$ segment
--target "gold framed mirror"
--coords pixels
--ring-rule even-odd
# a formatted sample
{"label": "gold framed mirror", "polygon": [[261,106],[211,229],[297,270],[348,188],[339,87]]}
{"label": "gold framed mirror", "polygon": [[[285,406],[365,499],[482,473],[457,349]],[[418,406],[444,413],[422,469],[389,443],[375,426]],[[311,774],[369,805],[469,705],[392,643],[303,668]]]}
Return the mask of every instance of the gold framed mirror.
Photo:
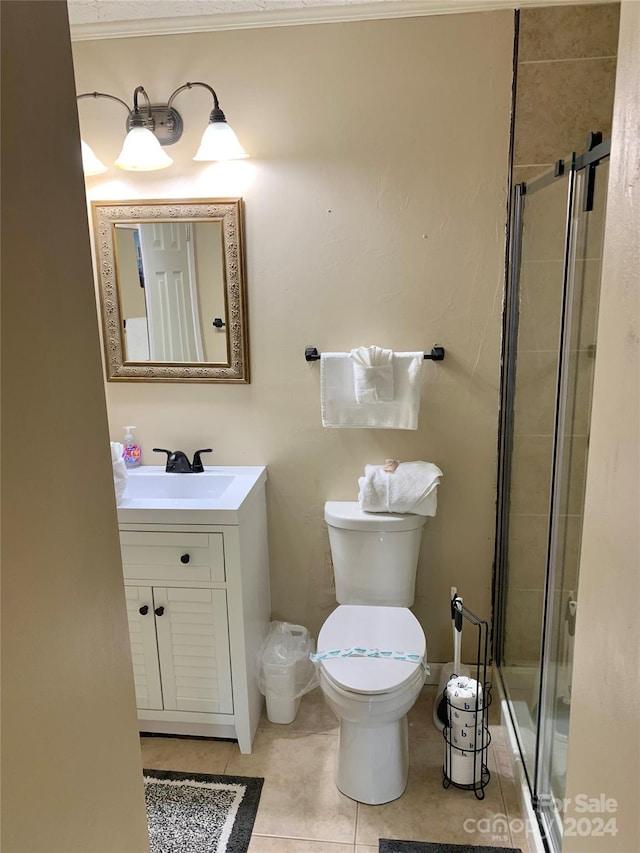
{"label": "gold framed mirror", "polygon": [[248,335],[242,211],[242,198],[228,199],[97,201],[91,202],[107,379],[111,381],[213,382],[249,383]]}

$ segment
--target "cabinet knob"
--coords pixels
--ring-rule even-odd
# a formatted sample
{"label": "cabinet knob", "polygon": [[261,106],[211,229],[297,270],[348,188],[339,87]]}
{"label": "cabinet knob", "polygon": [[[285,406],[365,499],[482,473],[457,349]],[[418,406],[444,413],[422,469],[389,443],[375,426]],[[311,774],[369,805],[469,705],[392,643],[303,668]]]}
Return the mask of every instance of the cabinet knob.
{"label": "cabinet knob", "polygon": [[158,606],[154,611],[157,617],[158,616],[162,616],[164,612],[165,609],[164,606]]}
{"label": "cabinet knob", "polygon": [[190,556],[188,553],[184,553],[186,554],[181,555],[180,559],[181,563],[186,564],[190,563]]}
{"label": "cabinet knob", "polygon": [[139,613],[144,616],[149,612],[149,607],[148,605],[144,605],[139,608]]}

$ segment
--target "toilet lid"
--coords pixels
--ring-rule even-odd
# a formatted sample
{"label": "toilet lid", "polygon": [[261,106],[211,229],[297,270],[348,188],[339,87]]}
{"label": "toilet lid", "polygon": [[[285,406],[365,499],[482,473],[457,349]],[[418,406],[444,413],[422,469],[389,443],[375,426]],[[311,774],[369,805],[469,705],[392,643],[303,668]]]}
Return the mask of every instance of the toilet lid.
{"label": "toilet lid", "polygon": [[[317,644],[317,653],[353,648],[376,649],[382,652],[402,652],[426,657],[426,642],[424,633],[416,617],[407,608],[358,605],[340,605],[326,620],[319,633]],[[389,659],[382,657],[351,656],[347,657],[321,658],[322,668],[332,681],[347,690],[358,693],[371,694],[390,692],[412,677],[420,666],[420,662]]]}
{"label": "toilet lid", "polygon": [[379,512],[373,513],[363,511],[357,501],[329,501],[325,503],[324,512],[325,521],[331,526],[350,530],[375,531],[387,531],[400,532],[422,528],[426,521],[426,517],[414,514],[400,514]]}

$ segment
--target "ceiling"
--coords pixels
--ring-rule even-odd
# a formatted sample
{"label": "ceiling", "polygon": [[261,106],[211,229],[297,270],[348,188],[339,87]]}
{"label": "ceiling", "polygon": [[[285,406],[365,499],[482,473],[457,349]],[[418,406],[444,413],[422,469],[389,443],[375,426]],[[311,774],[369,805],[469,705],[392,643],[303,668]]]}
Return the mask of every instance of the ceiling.
{"label": "ceiling", "polygon": [[[127,30],[136,22],[193,19],[194,25],[203,26],[204,19],[213,19],[214,28],[236,22],[237,26],[249,25],[248,21],[255,21],[255,26],[272,21],[314,20],[319,17],[386,17],[386,11],[393,9],[393,16],[402,9],[404,15],[413,6],[417,12],[424,4],[423,0],[67,0],[72,30],[102,29],[106,31],[112,30],[114,22],[121,22],[123,30]],[[456,4],[461,0],[441,0],[440,5],[448,3]]]}
{"label": "ceiling", "polygon": [[81,40],[214,30],[402,17],[476,11],[515,7],[598,2],[598,0],[68,0],[72,39]]}

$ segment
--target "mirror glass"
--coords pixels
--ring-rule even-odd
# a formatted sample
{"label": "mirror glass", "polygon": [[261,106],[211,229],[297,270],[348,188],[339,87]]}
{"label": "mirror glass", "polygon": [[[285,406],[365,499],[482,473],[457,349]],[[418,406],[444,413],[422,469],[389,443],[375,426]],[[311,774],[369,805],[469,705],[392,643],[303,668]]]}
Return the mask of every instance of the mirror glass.
{"label": "mirror glass", "polygon": [[108,380],[200,381],[248,382],[248,349],[240,199],[239,200],[92,202],[93,218]]}

